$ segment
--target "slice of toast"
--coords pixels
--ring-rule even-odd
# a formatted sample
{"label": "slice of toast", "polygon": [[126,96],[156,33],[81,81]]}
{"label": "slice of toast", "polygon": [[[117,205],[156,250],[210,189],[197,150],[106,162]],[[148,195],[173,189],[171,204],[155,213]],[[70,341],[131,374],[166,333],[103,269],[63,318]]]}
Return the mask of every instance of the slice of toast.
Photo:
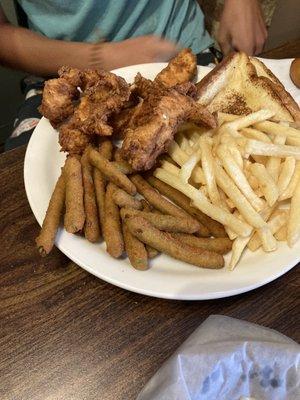
{"label": "slice of toast", "polygon": [[275,120],[287,121],[291,122],[300,120],[300,111],[298,105],[286,91],[283,86],[275,76],[257,59],[251,59],[244,53],[240,52],[238,53],[233,53],[227,57],[197,84],[198,98],[199,103],[207,106],[208,110],[212,112],[220,111],[234,114],[243,115],[264,108],[269,109],[275,112]]}

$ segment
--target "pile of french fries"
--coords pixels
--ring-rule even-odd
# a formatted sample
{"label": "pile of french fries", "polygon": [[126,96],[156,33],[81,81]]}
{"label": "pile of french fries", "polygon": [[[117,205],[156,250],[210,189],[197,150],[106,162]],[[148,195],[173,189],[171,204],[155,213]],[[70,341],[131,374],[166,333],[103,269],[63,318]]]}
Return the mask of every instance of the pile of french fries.
{"label": "pile of french fries", "polygon": [[261,110],[245,116],[239,116],[222,113],[218,113],[218,128],[211,132],[187,123],[181,127],[165,158],[154,172],[155,177],[179,191],[190,199],[192,206],[223,225],[229,237],[233,242],[229,270],[234,269],[246,248],[254,251],[262,247],[265,252],[276,251],[279,241],[286,241],[291,248],[300,237],[300,131],[297,127],[285,122],[273,122],[274,113],[267,110]]}
{"label": "pile of french fries", "polygon": [[36,240],[38,250],[42,256],[47,255],[53,247],[61,219],[64,217],[64,227],[68,233],[84,235],[87,240],[94,243],[103,239],[106,244],[106,250],[113,258],[119,258],[126,253],[133,267],[139,270],[146,270],[149,266],[149,260],[162,252],[181,260],[199,267],[216,269],[224,266],[224,255],[231,250],[232,242],[227,236],[224,227],[191,205],[188,197],[149,174],[144,177],[134,173],[129,165],[121,159],[119,150],[109,141],[103,141],[98,148],[89,146],[81,156],[68,156],[51,198],[40,233]]}

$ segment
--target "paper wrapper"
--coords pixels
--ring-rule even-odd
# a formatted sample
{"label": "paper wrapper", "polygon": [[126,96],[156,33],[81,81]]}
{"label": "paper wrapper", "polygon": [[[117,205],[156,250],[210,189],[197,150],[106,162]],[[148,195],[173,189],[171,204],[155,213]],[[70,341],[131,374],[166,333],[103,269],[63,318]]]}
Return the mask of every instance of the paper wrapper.
{"label": "paper wrapper", "polygon": [[287,91],[289,92],[299,105],[300,103],[300,90],[294,84],[290,78],[290,68],[291,64],[294,59],[290,58],[286,59],[271,59],[259,58],[273,73],[281,82],[284,86]]}
{"label": "paper wrapper", "polygon": [[296,342],[273,330],[240,320],[222,316],[210,316],[180,347],[171,358],[166,361],[145,387],[136,400],[241,400],[247,398],[258,400],[300,400],[300,347]]}

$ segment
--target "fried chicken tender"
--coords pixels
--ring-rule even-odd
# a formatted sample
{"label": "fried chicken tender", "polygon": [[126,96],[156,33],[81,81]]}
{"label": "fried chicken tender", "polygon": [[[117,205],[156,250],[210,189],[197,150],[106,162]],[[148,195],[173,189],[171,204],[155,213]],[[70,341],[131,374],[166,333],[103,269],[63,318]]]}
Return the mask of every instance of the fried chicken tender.
{"label": "fried chicken tender", "polygon": [[139,104],[132,104],[129,106],[123,109],[118,113],[113,113],[109,121],[109,125],[113,127],[113,133],[114,137],[120,139],[124,139],[125,135],[126,129],[131,127],[133,126],[133,122],[135,117],[138,113],[144,99],[140,99],[138,103]]}
{"label": "fried chicken tender", "polygon": [[43,94],[42,103],[39,110],[40,110],[41,114],[47,118],[55,128],[73,114],[75,108],[74,103],[79,97],[80,93],[77,88],[82,82],[81,72],[77,69],[66,67],[62,67],[58,72],[59,78],[49,80],[45,82]]}
{"label": "fried chicken tender", "polygon": [[147,79],[138,74],[134,82],[133,89],[137,94],[143,98],[143,101],[133,117],[130,121],[130,125],[126,130],[121,152],[123,158],[129,162],[133,169],[138,171],[151,169],[155,163],[157,157],[162,153],[166,151],[174,136],[177,126],[184,121],[191,119],[212,128],[216,126],[216,122],[214,116],[207,111],[204,107],[199,107],[192,97],[187,96],[188,92],[194,94],[192,89],[193,83],[177,85],[173,88],[169,88]]}
{"label": "fried chicken tender", "polygon": [[87,136],[78,129],[74,127],[71,123],[67,123],[62,125],[59,129],[59,143],[61,147],[62,151],[69,153],[71,155],[82,154],[87,146],[91,143],[91,136]]}
{"label": "fried chicken tender", "polygon": [[82,154],[88,144],[94,141],[95,135],[108,136],[112,135],[112,127],[108,124],[108,120],[112,113],[117,113],[129,99],[131,92],[129,86],[124,79],[106,71],[90,70],[81,71],[77,69],[68,67],[63,67],[58,72],[59,78],[48,80],[45,84],[42,103],[40,110],[43,115],[48,118],[52,125],[59,130],[59,141],[63,151],[73,154]]}
{"label": "fried chicken tender", "polygon": [[[91,135],[95,134],[103,136],[110,136],[112,133],[112,129],[107,122],[109,116],[114,112],[118,112],[122,107],[125,102],[129,100],[130,92],[129,86],[123,78],[119,77],[112,73],[104,71],[87,71],[86,77],[89,79],[86,81],[87,87],[83,93],[78,106],[75,111],[72,119],[75,126],[87,135]],[[98,75],[98,80],[96,80],[96,75]]]}
{"label": "fried chicken tender", "polygon": [[172,87],[178,84],[181,84],[190,81],[195,77],[197,70],[197,62],[196,57],[189,48],[181,50],[173,59],[171,59],[167,67],[165,68],[156,76],[155,81],[168,87]]}

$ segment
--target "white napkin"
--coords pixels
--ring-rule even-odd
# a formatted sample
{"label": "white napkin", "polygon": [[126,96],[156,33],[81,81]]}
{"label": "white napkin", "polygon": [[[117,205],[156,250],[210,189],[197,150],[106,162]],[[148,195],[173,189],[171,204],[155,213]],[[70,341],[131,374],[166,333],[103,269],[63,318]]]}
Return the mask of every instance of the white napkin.
{"label": "white napkin", "polygon": [[256,400],[300,400],[300,347],[296,342],[273,330],[243,321],[223,316],[210,316],[180,347],[163,365],[148,383],[139,395],[137,400],[239,400],[250,397]]}
{"label": "white napkin", "polygon": [[298,104],[300,104],[300,89],[296,87],[290,78],[289,71],[290,73],[290,66],[293,59],[290,58],[286,59],[271,59],[259,58],[273,73],[281,82],[284,86],[287,91],[291,94]]}

